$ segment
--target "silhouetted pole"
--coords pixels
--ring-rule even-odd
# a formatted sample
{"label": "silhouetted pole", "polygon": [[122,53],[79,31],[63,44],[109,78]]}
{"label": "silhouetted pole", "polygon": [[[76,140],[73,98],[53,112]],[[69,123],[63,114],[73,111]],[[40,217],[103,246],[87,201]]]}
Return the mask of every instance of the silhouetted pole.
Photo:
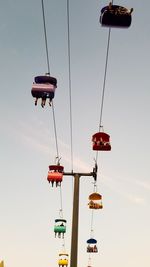
{"label": "silhouetted pole", "polygon": [[75,174],[74,177],[74,188],[73,205],[72,223],[72,231],[71,248],[71,252],[70,267],[77,267],[78,251],[78,226],[79,208],[79,194],[80,180],[80,176],[77,174]]}
{"label": "silhouetted pole", "polygon": [[73,202],[73,206],[72,223],[72,229],[71,246],[71,252],[70,267],[77,267],[78,253],[78,231],[79,213],[79,195],[80,181],[80,177],[83,176],[93,176],[96,181],[97,171],[97,166],[95,166],[95,167],[91,173],[64,173],[63,175],[75,176],[74,177],[74,189]]}

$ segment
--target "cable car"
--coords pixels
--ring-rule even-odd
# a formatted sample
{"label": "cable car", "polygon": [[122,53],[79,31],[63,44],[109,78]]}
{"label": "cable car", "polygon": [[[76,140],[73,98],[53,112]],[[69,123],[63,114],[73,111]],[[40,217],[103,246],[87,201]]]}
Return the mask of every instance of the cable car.
{"label": "cable car", "polygon": [[59,267],[63,266],[61,267],[65,266],[68,266],[68,256],[70,256],[66,253],[61,253],[60,252],[59,257],[58,263]]}
{"label": "cable car", "polygon": [[62,235],[62,238],[64,238],[64,234],[66,231],[66,222],[68,222],[64,219],[55,219],[55,227],[54,225],[55,238],[58,234],[59,239]]}
{"label": "cable car", "polygon": [[90,209],[102,209],[103,207],[102,200],[102,196],[98,193],[94,192],[96,193],[91,193],[93,194],[89,195],[89,198],[90,202],[88,204]]}
{"label": "cable car", "polygon": [[87,248],[87,252],[90,253],[97,253],[98,251],[97,245],[95,244],[97,244],[97,240],[92,238],[91,238],[87,240],[88,245]]}
{"label": "cable car", "polygon": [[95,134],[92,137],[93,146],[93,150],[102,151],[110,151],[111,149],[110,140],[110,136],[107,134],[103,132],[99,132]]}
{"label": "cable car", "polygon": [[63,178],[63,173],[64,167],[59,165],[50,165],[49,168],[48,174],[47,178],[48,182],[52,184],[52,188],[54,184],[55,181],[56,184],[56,188],[59,184],[60,186]]}
{"label": "cable car", "polygon": [[121,6],[115,5],[114,5],[110,2],[108,6],[103,7],[101,10],[100,20],[99,20],[102,26],[109,27],[127,28],[130,27],[132,19],[131,14],[133,12],[133,8],[129,9],[126,8]]}
{"label": "cable car", "polygon": [[55,89],[57,88],[57,79],[53,77],[52,77],[48,74],[41,76],[36,76],[34,79],[34,83],[33,81],[31,93],[32,95],[35,99],[35,105],[37,105],[38,99],[41,98],[41,106],[44,107],[46,103],[46,99],[49,99],[49,103],[51,106],[51,102],[54,97],[55,93]]}

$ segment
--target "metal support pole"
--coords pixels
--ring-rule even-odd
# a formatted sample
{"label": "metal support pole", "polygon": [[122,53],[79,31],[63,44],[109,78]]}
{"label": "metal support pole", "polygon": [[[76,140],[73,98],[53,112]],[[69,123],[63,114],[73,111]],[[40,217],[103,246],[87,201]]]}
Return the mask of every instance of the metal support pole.
{"label": "metal support pole", "polygon": [[79,194],[80,178],[79,174],[75,174],[74,177],[74,192],[73,207],[72,224],[72,231],[71,248],[71,254],[70,267],[77,267],[78,243],[78,226],[79,208]]}
{"label": "metal support pole", "polygon": [[93,172],[87,173],[74,173],[64,172],[63,175],[69,176],[73,176],[74,178],[74,188],[73,205],[72,223],[72,229],[71,246],[71,252],[70,267],[77,267],[78,253],[78,227],[79,209],[79,196],[80,178],[82,176],[92,176],[96,181],[97,175],[97,166],[96,164],[94,169],[93,167]]}

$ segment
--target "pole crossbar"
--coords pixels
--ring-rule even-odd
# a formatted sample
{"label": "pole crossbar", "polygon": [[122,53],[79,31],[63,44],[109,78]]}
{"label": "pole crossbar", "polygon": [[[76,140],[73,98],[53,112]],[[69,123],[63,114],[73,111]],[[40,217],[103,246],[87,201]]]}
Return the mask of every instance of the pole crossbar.
{"label": "pole crossbar", "polygon": [[75,178],[76,175],[80,177],[83,176],[90,176],[95,177],[95,172],[86,173],[82,173],[68,172],[64,172],[63,175],[70,176],[74,176]]}

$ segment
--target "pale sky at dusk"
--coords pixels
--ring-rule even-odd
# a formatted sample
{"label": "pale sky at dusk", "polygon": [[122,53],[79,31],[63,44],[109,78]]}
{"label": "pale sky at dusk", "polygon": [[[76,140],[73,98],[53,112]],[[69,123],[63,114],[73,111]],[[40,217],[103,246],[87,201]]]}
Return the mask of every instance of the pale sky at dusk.
{"label": "pale sky at dusk", "polygon": [[[28,1],[10,0],[1,0],[0,11],[0,74],[1,80],[0,131],[1,135],[0,144],[1,151],[0,156],[1,175],[0,180],[0,259],[5,261],[5,267],[57,267],[58,255],[62,250],[62,240],[55,238],[53,229],[55,219],[59,217],[60,201],[60,188],[52,188],[47,181],[48,166],[55,163],[56,151],[52,109],[47,105],[43,110],[39,104],[35,107],[31,91],[34,76],[46,74],[47,68],[41,5],[41,1],[33,0]],[[150,147],[149,137],[150,133],[149,117],[150,113],[150,56],[149,52],[150,42],[149,1],[121,0],[113,3],[129,8],[133,7],[132,22],[131,27],[127,29],[112,29],[111,33],[103,117],[104,130],[110,135],[112,150],[108,152],[100,152],[98,159],[98,191],[103,197],[104,209],[94,212],[94,237],[98,242],[99,253],[92,255],[91,267],[150,267],[150,173],[149,169]],[[108,32],[108,28],[101,27],[99,22],[100,10],[110,2],[89,0],[76,1],[70,0],[70,35],[72,102],[73,150],[73,168],[75,172],[91,172],[94,165],[95,153],[92,149],[91,136],[98,131]],[[59,152],[65,171],[71,172],[68,69],[67,20],[66,0],[44,0],[51,75],[57,78],[58,84],[54,100],[55,113]],[[82,177],[80,184],[79,239],[78,254],[78,267],[88,267],[88,255],[86,251],[87,241],[90,237],[91,212],[88,208],[88,197],[93,191],[93,178]],[[65,176],[62,185],[63,214],[67,222],[67,231],[65,237],[65,245],[66,251],[70,256],[71,224],[73,188],[72,177]]]}

